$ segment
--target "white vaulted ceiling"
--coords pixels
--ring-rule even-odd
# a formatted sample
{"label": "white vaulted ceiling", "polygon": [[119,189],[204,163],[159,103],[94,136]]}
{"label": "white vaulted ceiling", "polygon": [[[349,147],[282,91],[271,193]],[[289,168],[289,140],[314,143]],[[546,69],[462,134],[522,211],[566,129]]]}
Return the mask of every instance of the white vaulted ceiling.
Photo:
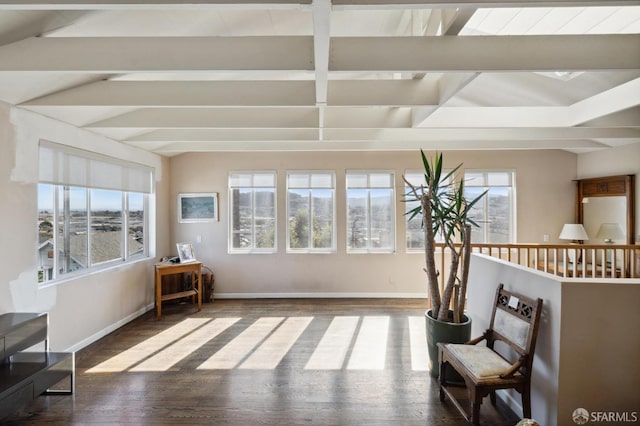
{"label": "white vaulted ceiling", "polygon": [[640,1],[570,0],[527,1],[415,0],[239,0],[0,0],[0,100],[168,157],[188,151],[475,149],[537,149],[554,148],[581,152],[640,142]]}

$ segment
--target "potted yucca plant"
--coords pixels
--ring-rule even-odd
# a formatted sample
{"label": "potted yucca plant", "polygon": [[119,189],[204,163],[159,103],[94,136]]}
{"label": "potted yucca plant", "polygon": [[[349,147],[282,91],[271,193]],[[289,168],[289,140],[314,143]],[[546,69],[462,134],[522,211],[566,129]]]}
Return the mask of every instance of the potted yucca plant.
{"label": "potted yucca plant", "polygon": [[[420,204],[407,212],[410,220],[421,219],[425,238],[425,265],[424,270],[427,276],[428,292],[431,308],[425,314],[427,330],[427,340],[431,362],[431,375],[437,377],[438,373],[438,357],[437,342],[463,343],[470,339],[471,321],[464,313],[471,252],[471,231],[473,226],[478,226],[470,216],[473,206],[486,194],[486,190],[473,200],[468,200],[464,194],[464,179],[455,179],[462,163],[443,176],[443,153],[436,153],[433,159],[429,160],[421,149],[421,157],[424,169],[424,181],[419,186],[404,179],[410,189],[405,196],[405,201],[416,201]],[[438,280],[441,273],[436,266],[436,237],[440,238],[449,256],[451,257],[448,276],[441,290]]]}

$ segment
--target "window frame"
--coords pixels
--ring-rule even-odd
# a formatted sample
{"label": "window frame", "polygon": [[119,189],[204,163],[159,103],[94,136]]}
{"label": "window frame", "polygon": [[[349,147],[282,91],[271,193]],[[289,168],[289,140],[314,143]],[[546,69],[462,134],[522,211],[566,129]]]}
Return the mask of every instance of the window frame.
{"label": "window frame", "polygon": [[[91,237],[91,190],[96,188],[39,182],[37,186],[46,185],[52,187],[52,196],[53,210],[52,217],[53,225],[52,229],[53,235],[51,239],[53,247],[52,278],[40,281],[39,274],[46,275],[46,270],[42,269],[40,264],[37,265],[37,279],[39,288],[54,285],[73,279],[91,274],[124,264],[128,264],[150,258],[149,211],[149,198],[151,194],[129,191],[119,191],[122,202],[122,216],[120,256],[103,262],[93,262],[91,255],[92,242]],[[63,273],[59,271],[61,259],[59,255],[58,244],[59,223],[61,214],[59,209],[61,193],[63,194],[73,188],[82,189],[86,198],[86,227],[87,263],[86,267]],[[128,254],[128,241],[129,217],[128,194],[142,194],[143,200],[143,250],[132,255]],[[38,264],[40,247],[42,243],[38,243]],[[38,205],[38,223],[40,218],[40,209]]]}
{"label": "window frame", "polygon": [[[234,170],[228,172],[228,213],[229,217],[228,226],[228,254],[274,254],[278,252],[278,174],[276,170]],[[273,248],[255,248],[256,237],[255,226],[255,188],[272,188],[274,201],[274,243]],[[252,223],[251,227],[252,239],[252,246],[248,248],[235,248],[233,245],[234,238],[233,205],[233,189],[251,188],[252,216]],[[252,186],[232,186],[232,177],[235,175],[251,175],[252,181]],[[273,186],[256,186],[253,181],[256,175],[273,175]]]}
{"label": "window frame", "polygon": [[[396,177],[396,170],[358,169],[345,170],[345,244],[347,254],[395,254],[397,251],[397,241],[396,209],[397,197],[395,185]],[[371,189],[391,189],[391,195],[390,209],[391,216],[390,221],[391,225],[390,234],[391,247],[375,248],[370,247],[370,238],[366,248],[350,248],[349,243],[348,231],[349,217],[349,189],[366,189],[367,193],[367,235],[370,235],[371,229]],[[370,181],[370,177],[375,174],[389,174],[391,179],[391,183],[389,187],[371,186]],[[363,174],[367,175],[367,188],[351,188],[348,183],[349,175],[356,175]]]}
{"label": "window frame", "polygon": [[[286,253],[335,253],[337,250],[336,213],[336,174],[334,170],[288,170],[286,174]],[[313,190],[331,189],[332,193],[332,221],[331,246],[318,248],[313,247],[301,248],[292,248],[289,221],[290,214],[289,210],[290,204],[290,189],[292,189],[289,177],[292,175],[308,175],[310,184],[305,187],[292,187],[295,189],[308,190],[310,198],[309,209],[310,217],[313,217]],[[312,175],[331,175],[332,184],[330,188],[326,187],[313,187],[311,180]],[[313,241],[312,237],[309,241]]]}
{"label": "window frame", "polygon": [[[465,169],[463,176],[465,183],[465,189],[470,187],[486,189],[490,190],[492,187],[496,188],[500,187],[504,189],[505,185],[489,185],[487,176],[491,173],[506,173],[509,175],[511,194],[509,218],[509,234],[507,242],[499,242],[503,244],[511,244],[517,242],[517,211],[516,170],[514,169]],[[475,207],[481,204],[488,224],[490,223],[489,208],[489,192],[478,203]],[[472,179],[467,177],[467,173],[483,174],[483,185],[472,185]],[[489,227],[485,226],[483,232],[483,242],[473,241],[471,243],[479,243],[492,244],[487,242],[489,233]]]}
{"label": "window frame", "polygon": [[[424,245],[424,232],[422,235],[422,247],[409,247],[408,243],[409,217],[406,213],[411,209],[408,209],[409,202],[404,202],[405,207],[403,215],[404,217],[405,232],[404,245],[406,253],[424,253],[425,248]],[[417,169],[406,169],[404,175],[406,177],[412,175],[418,175],[422,176],[421,181],[424,182],[424,171]],[[410,189],[404,180],[402,183],[405,197],[409,193]],[[435,237],[437,243],[443,243],[444,239],[441,233],[438,233]],[[450,173],[453,169],[442,169],[442,176],[445,176]],[[416,185],[418,184],[409,179],[409,181]],[[412,221],[417,221],[417,218],[413,218]],[[451,176],[455,180],[455,174]]]}
{"label": "window frame", "polygon": [[[123,264],[149,258],[154,251],[149,242],[155,242],[155,229],[149,229],[152,222],[151,211],[154,206],[155,182],[155,167],[67,145],[40,139],[38,143],[37,218],[36,280],[39,286],[47,286]],[[91,236],[91,189],[99,189],[112,191],[119,193],[121,222],[120,237],[120,255],[107,261],[93,264],[90,253],[92,241]],[[86,247],[86,266],[63,274],[58,270],[60,266],[59,244],[63,244],[65,252],[71,253],[71,206],[70,191],[75,188],[82,190],[86,211],[86,227],[82,227],[87,236],[82,242]],[[127,193],[138,193],[143,195],[143,240],[144,248],[141,254],[129,255],[127,238],[128,228],[128,215],[125,199]],[[40,243],[41,206],[45,206],[40,199],[41,192],[40,185],[49,185],[52,189],[52,197],[46,204],[52,203],[53,215],[51,243],[53,247],[53,255],[51,279],[45,280],[50,262],[42,262],[41,252],[47,244],[48,239]],[[60,211],[69,218],[67,225],[69,232],[64,231],[63,240],[59,242]]]}

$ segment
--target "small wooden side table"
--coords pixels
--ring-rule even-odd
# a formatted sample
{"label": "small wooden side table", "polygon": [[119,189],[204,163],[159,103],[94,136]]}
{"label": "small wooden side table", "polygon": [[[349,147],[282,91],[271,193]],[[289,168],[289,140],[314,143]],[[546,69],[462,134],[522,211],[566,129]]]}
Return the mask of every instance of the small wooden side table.
{"label": "small wooden side table", "polygon": [[[162,307],[162,302],[165,301],[191,296],[194,303],[197,295],[198,311],[202,309],[202,262],[195,261],[184,263],[175,263],[164,262],[155,264],[155,303],[157,319],[161,319]],[[191,273],[191,289],[181,292],[165,294],[162,293],[162,277],[166,275],[185,273]]]}

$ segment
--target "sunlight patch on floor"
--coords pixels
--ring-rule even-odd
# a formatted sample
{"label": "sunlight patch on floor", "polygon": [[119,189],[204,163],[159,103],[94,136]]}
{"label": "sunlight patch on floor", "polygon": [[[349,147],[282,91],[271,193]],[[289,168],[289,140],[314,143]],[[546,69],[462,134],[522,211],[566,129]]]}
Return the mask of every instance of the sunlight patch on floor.
{"label": "sunlight patch on floor", "polygon": [[356,328],[360,318],[356,316],[347,316],[343,317],[335,317],[329,326],[305,367],[306,370],[337,370],[342,369],[348,351],[351,345]]}
{"label": "sunlight patch on floor", "polygon": [[198,367],[198,369],[233,369],[237,365],[263,340],[284,320],[284,317],[266,317],[259,319],[235,338]]}
{"label": "sunlight patch on floor", "polygon": [[133,372],[154,371],[164,371],[168,370],[174,365],[185,358],[221,333],[241,319],[242,318],[219,318],[199,328],[192,333],[174,343],[170,346],[138,365],[129,370]]}
{"label": "sunlight patch on floor", "polygon": [[[336,316],[332,320],[304,366],[304,370],[385,370],[390,320],[390,316]],[[163,331],[87,370],[87,373],[119,372],[128,370],[132,372],[166,372],[243,319],[238,317],[228,318],[189,318]],[[267,370],[276,369],[315,318],[309,317],[263,317],[248,326],[199,366],[197,370],[224,369]],[[408,348],[412,371],[428,371],[429,367],[424,316],[408,316]],[[296,362],[305,362],[297,358]]]}
{"label": "sunlight patch on floor", "polygon": [[387,343],[388,337],[390,318],[387,316],[382,317],[366,316],[363,320],[347,366],[348,370],[383,370],[385,367]]}
{"label": "sunlight patch on floor", "polygon": [[189,318],[130,348],[87,370],[88,373],[121,372],[149,357],[183,337],[195,329],[205,323],[211,321],[211,318]]}
{"label": "sunlight patch on floor", "polygon": [[424,316],[408,316],[409,326],[409,330],[411,361],[411,367],[413,371],[426,371],[429,369],[428,360],[428,352],[426,340],[426,328]]}
{"label": "sunlight patch on floor", "polygon": [[242,369],[275,369],[313,319],[313,317],[290,317],[272,334],[266,340],[239,368]]}

